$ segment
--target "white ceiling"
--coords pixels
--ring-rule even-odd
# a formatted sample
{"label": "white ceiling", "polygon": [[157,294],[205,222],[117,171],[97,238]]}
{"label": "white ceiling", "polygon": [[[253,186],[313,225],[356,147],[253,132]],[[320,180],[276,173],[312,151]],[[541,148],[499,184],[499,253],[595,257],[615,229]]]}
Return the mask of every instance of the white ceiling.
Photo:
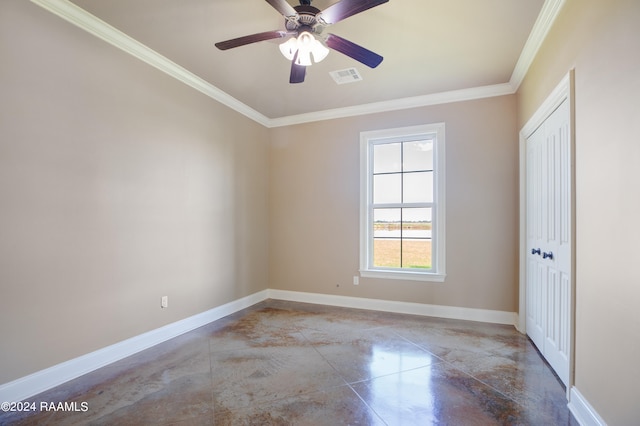
{"label": "white ceiling", "polygon": [[[284,29],[284,18],[264,0],[70,0],[76,5],[201,79],[203,83],[228,94],[235,109],[246,109],[268,121],[338,109],[353,109],[365,105],[394,105],[403,100],[421,98],[457,91],[498,88],[512,87],[519,84],[516,74],[522,71],[524,56],[531,56],[544,36],[544,25],[550,25],[549,4],[559,0],[416,0],[393,0],[337,23],[325,30],[348,39],[383,56],[385,60],[377,68],[371,69],[334,50],[325,60],[308,68],[305,83],[289,84],[290,63],[279,53],[278,44],[284,40],[260,42],[225,51],[213,47],[215,42],[255,33]],[[337,85],[328,72],[355,66],[364,79],[360,82]],[[338,0],[314,0],[312,6],[323,9]],[[46,5],[54,0],[33,0]],[[288,0],[292,6],[299,0]]]}

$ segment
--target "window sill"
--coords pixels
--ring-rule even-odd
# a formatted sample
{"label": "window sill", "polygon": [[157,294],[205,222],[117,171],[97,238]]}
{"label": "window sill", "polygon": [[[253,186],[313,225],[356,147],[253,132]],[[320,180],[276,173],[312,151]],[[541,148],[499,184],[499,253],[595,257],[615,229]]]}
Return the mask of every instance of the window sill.
{"label": "window sill", "polygon": [[373,278],[406,280],[434,282],[444,282],[445,280],[446,274],[430,273],[421,272],[403,271],[381,270],[373,270],[370,269],[366,270],[360,270],[361,277]]}

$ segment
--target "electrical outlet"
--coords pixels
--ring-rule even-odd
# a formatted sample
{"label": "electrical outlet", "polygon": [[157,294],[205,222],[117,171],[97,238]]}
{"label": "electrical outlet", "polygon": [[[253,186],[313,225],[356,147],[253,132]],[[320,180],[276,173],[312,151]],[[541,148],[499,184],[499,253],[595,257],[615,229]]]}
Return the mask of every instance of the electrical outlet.
{"label": "electrical outlet", "polygon": [[162,296],[161,301],[161,308],[167,308],[168,306],[168,296]]}
{"label": "electrical outlet", "polygon": [[353,279],[353,285],[359,285],[359,276],[354,276]]}

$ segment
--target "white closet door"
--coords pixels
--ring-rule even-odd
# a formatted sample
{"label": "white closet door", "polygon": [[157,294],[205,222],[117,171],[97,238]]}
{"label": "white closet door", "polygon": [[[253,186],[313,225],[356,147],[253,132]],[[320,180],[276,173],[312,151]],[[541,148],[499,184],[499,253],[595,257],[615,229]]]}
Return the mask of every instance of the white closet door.
{"label": "white closet door", "polygon": [[564,383],[568,384],[570,371],[571,301],[572,230],[571,217],[571,177],[570,114],[568,101],[565,100],[526,141],[527,165],[526,198],[527,228],[527,276],[526,293],[527,307],[526,323],[527,333]]}

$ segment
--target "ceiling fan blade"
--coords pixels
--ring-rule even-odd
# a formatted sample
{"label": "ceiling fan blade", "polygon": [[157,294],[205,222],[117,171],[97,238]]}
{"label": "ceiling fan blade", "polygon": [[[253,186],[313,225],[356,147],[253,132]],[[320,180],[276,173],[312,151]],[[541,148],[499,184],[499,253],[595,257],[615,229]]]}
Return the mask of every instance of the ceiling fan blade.
{"label": "ceiling fan blade", "polygon": [[389,1],[390,0],[343,0],[330,6],[323,10],[320,15],[322,20],[328,24],[333,24],[354,15]]}
{"label": "ceiling fan blade", "polygon": [[301,65],[295,64],[298,56],[297,50],[292,61],[291,69],[290,78],[289,82],[293,84],[296,83],[300,83],[304,82],[306,71],[306,67]]}
{"label": "ceiling fan blade", "polygon": [[383,61],[383,57],[369,50],[339,36],[332,34],[328,34],[326,40],[326,45],[331,48],[356,60],[371,68],[375,68]]}
{"label": "ceiling fan blade", "polygon": [[221,50],[225,50],[249,44],[262,41],[285,37],[291,34],[285,31],[269,31],[267,32],[263,32],[232,39],[216,43],[215,44],[216,47]]}
{"label": "ceiling fan blade", "polygon": [[296,10],[285,0],[266,0],[269,4],[285,17],[289,17],[297,15]]}

